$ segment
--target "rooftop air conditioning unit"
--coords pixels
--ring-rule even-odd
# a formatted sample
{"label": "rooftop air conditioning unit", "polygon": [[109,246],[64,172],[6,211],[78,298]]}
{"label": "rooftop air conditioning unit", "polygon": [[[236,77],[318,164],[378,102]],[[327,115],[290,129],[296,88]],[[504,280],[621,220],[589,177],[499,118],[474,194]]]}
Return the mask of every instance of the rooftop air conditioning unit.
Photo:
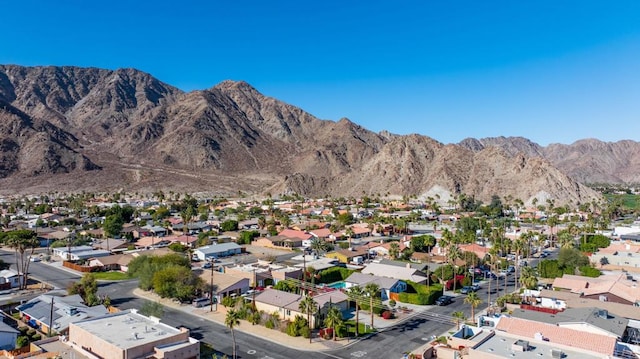
{"label": "rooftop air conditioning unit", "polygon": [[562,350],[556,349],[551,349],[551,354],[552,358],[557,359],[562,359],[564,356],[564,352],[563,354]]}

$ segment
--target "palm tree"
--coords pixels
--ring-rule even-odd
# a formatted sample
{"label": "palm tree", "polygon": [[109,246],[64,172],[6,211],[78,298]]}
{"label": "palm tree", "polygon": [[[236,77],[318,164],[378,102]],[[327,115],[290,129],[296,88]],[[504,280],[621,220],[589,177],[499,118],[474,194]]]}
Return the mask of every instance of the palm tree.
{"label": "palm tree", "polygon": [[534,268],[532,267],[523,267],[522,272],[520,279],[520,282],[525,288],[530,289],[535,289],[537,285],[538,281],[538,279]]}
{"label": "palm tree", "polygon": [[318,306],[316,302],[314,301],[312,297],[307,295],[300,301],[299,306],[299,310],[302,312],[307,314],[307,319],[309,327],[310,333],[309,341],[311,344],[312,340],[312,336],[311,331],[312,331],[311,318],[311,314],[316,312],[318,310]]}
{"label": "palm tree", "polygon": [[397,259],[399,255],[399,244],[396,242],[392,242],[391,244],[390,242],[389,254],[392,259]]}
{"label": "palm tree", "polygon": [[336,306],[331,306],[328,311],[324,321],[324,325],[333,329],[333,340],[336,341],[336,333],[337,329],[343,325],[343,316],[341,310]]}
{"label": "palm tree", "polygon": [[453,269],[453,292],[455,292],[456,286],[456,270],[455,261],[461,257],[461,254],[459,249],[457,245],[453,243],[449,245],[447,253],[447,258]]}
{"label": "palm tree", "polygon": [[26,289],[28,280],[29,267],[32,256],[36,248],[38,248],[40,244],[36,236],[35,232],[28,230],[16,230],[8,233],[6,240],[6,244],[15,251],[15,261],[17,269],[17,273],[20,280],[20,289]]}
{"label": "palm tree", "polygon": [[378,297],[380,292],[380,288],[378,284],[374,283],[368,283],[365,287],[364,292],[369,296],[370,302],[371,325],[372,329],[374,326],[374,300]]}
{"label": "palm tree", "polygon": [[358,336],[359,332],[359,304],[362,299],[364,292],[364,291],[361,287],[357,286],[352,286],[354,287],[350,287],[347,293],[351,300],[355,301],[356,305],[356,327],[355,331],[356,337]]}
{"label": "palm tree", "polygon": [[348,245],[350,249],[352,247],[351,240],[354,234],[355,234],[352,227],[347,227],[345,231],[345,235],[347,235],[348,239]]}
{"label": "palm tree", "polygon": [[240,325],[239,316],[238,312],[234,309],[229,309],[227,312],[225,319],[225,325],[231,330],[233,345],[232,354],[232,358],[235,359],[236,357],[236,342],[234,328],[239,325]]}
{"label": "palm tree", "polygon": [[316,254],[320,256],[325,251],[327,247],[326,243],[318,238],[313,238],[310,243],[310,247]]}
{"label": "palm tree", "polygon": [[[517,291],[518,285],[518,267],[519,267],[518,263],[520,259],[520,254],[523,252],[525,244],[523,239],[519,237],[514,243],[513,247],[516,254],[516,256],[514,268],[514,276],[516,279],[515,288]],[[529,235],[530,234],[526,233],[522,236],[527,235],[524,237],[528,238]]]}
{"label": "palm tree", "polygon": [[475,322],[475,308],[479,306],[482,302],[482,301],[476,292],[470,292],[464,300],[464,303],[469,304],[471,307],[471,318],[474,324]]}
{"label": "palm tree", "polygon": [[561,231],[558,235],[558,244],[559,244],[561,248],[573,248],[575,245],[575,240],[573,235],[568,231]]}
{"label": "palm tree", "polygon": [[460,311],[455,311],[457,312],[453,312],[452,315],[455,319],[456,318],[457,329],[459,330],[460,328],[460,321],[462,321],[466,319],[464,312]]}

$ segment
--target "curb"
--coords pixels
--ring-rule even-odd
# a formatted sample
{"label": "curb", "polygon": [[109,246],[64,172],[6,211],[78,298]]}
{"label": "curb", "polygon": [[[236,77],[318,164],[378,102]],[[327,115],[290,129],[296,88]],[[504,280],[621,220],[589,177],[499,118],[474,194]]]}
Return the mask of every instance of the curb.
{"label": "curb", "polygon": [[[366,338],[368,339],[372,334],[367,336],[351,340],[349,343],[339,348],[333,348],[319,349],[304,347],[293,346],[289,344],[274,340],[246,330],[243,330],[241,326],[239,326],[233,329],[249,335],[250,335],[256,338],[268,341],[294,350],[312,352],[329,352],[346,348]],[[161,303],[163,305],[188,314],[196,316],[203,319],[226,327],[224,323],[183,309],[179,306]],[[146,300],[155,301],[154,299],[142,294],[146,292],[138,288],[133,290],[133,295]]]}

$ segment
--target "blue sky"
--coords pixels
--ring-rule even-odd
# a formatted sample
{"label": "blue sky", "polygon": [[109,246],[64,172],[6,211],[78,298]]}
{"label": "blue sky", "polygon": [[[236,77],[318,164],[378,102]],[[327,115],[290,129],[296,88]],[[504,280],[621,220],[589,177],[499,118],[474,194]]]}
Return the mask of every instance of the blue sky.
{"label": "blue sky", "polygon": [[640,138],[640,1],[628,1],[400,1],[188,1],[43,1],[2,1],[0,63],[27,65],[70,65],[108,68],[133,67],[148,72],[161,80],[185,90],[206,89],[225,79],[246,80],[261,92],[300,107],[322,119],[338,120],[344,116],[373,131],[388,130],[397,134],[419,133],[448,144],[468,137],[523,136],[542,144],[569,143],[582,138],[597,138],[607,141]]}

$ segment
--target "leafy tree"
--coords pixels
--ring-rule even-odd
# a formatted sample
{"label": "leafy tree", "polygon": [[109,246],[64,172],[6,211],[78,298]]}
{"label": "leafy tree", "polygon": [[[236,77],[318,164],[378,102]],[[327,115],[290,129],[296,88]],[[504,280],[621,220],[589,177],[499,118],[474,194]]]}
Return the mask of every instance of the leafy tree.
{"label": "leafy tree", "polygon": [[259,236],[259,232],[254,230],[250,230],[252,231],[244,231],[240,233],[239,244],[251,244],[251,241]]}
{"label": "leafy tree", "polygon": [[145,301],[142,306],[140,310],[141,313],[146,316],[153,316],[157,318],[161,318],[164,314],[164,306],[158,302],[152,301]]}
{"label": "leafy tree", "polygon": [[283,280],[279,281],[274,285],[274,289],[288,292],[293,293],[297,291],[297,285],[293,282],[289,280]]}
{"label": "leafy tree", "polygon": [[122,230],[124,222],[120,216],[113,214],[115,215],[110,215],[106,217],[103,224],[103,229],[106,237],[114,237],[119,236]]}
{"label": "leafy tree", "polygon": [[221,231],[227,232],[230,231],[236,231],[238,228],[238,221],[234,220],[226,220],[220,224],[220,227]]}
{"label": "leafy tree", "polygon": [[201,278],[193,274],[193,271],[189,268],[176,265],[170,265],[154,273],[152,282],[154,291],[156,293],[162,297],[175,298],[183,302],[191,300],[196,292],[196,289],[205,287]]}
{"label": "leafy tree", "polygon": [[83,299],[84,303],[88,306],[93,306],[97,305],[101,303],[101,301],[97,294],[98,288],[97,281],[95,277],[92,273],[86,273],[79,282],[73,283],[68,289],[68,294],[71,295],[78,294]]}
{"label": "leafy tree", "polygon": [[571,275],[575,269],[575,268],[585,266],[589,264],[588,258],[577,249],[573,248],[561,248],[558,255],[558,265],[563,269],[568,270]]}
{"label": "leafy tree", "polygon": [[546,260],[546,259],[539,262],[538,267],[538,271],[539,275],[543,278],[556,278],[562,276],[563,272],[558,263],[558,260]]}

